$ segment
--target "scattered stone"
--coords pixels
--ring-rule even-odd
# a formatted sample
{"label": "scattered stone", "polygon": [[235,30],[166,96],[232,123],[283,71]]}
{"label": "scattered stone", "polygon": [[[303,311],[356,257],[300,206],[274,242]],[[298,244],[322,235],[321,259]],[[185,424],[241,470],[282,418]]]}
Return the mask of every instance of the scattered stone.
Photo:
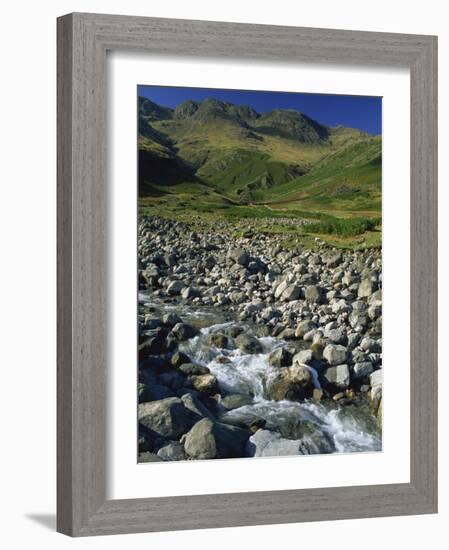
{"label": "scattered stone", "polygon": [[268,362],[271,366],[278,367],[285,367],[291,365],[292,361],[292,355],[290,351],[285,347],[281,347],[271,352],[268,358]]}
{"label": "scattered stone", "polygon": [[324,374],[324,378],[327,383],[337,388],[345,389],[348,388],[350,381],[350,372],[349,368],[347,364],[341,364],[333,367],[329,367]]}
{"label": "scattered stone", "polygon": [[181,281],[176,280],[176,281],[171,282],[167,288],[167,293],[172,296],[180,294],[184,288],[185,284]]}
{"label": "scattered stone", "polygon": [[322,297],[320,288],[315,285],[311,285],[306,287],[305,292],[305,297],[306,301],[310,303],[314,303],[318,304],[322,302]]}
{"label": "scattered stone", "polygon": [[362,280],[358,288],[358,297],[361,298],[367,298],[371,296],[374,290],[374,285],[373,281],[369,278]]}
{"label": "scattered stone", "polygon": [[225,334],[219,333],[213,333],[209,335],[208,339],[208,343],[213,346],[224,349],[229,347],[229,339]]}
{"label": "scattered stone", "polygon": [[281,368],[278,376],[273,380],[269,386],[268,391],[270,399],[277,401],[280,401],[286,399],[293,401],[301,401],[311,396],[313,389],[313,380],[309,368],[296,364],[289,368]]}
{"label": "scattered stone", "polygon": [[355,363],[353,367],[353,374],[355,379],[359,379],[364,378],[370,375],[373,371],[373,366],[371,362],[367,361],[363,362]]}
{"label": "scattered stone", "polygon": [[161,462],[162,460],[158,455],[150,452],[143,452],[138,454],[138,463],[157,462]]}
{"label": "scattered stone", "polygon": [[184,447],[181,443],[177,442],[172,442],[158,450],[157,456],[164,461],[175,461],[186,460],[186,455],[184,451]]}
{"label": "scattered stone", "polygon": [[199,331],[194,327],[188,324],[184,323],[178,323],[173,327],[172,332],[178,340],[183,341],[192,338],[197,335]]}
{"label": "scattered stone", "polygon": [[340,345],[329,344],[325,348],[323,354],[324,360],[325,358],[330,365],[337,365],[341,364],[345,362],[347,357],[347,350],[344,346]]}
{"label": "scattered stone", "polygon": [[255,354],[262,353],[263,349],[262,345],[256,337],[245,334],[239,334],[236,339],[235,342],[238,348],[243,352],[249,354]]}
{"label": "scattered stone", "polygon": [[209,419],[202,419],[194,425],[190,431],[186,434],[184,441],[185,452],[190,458],[203,460],[205,459],[228,458],[244,456],[244,448],[249,435],[247,431],[231,425],[215,422]]}
{"label": "scattered stone", "polygon": [[186,375],[205,375],[210,373],[210,371],[208,367],[201,365],[197,365],[190,363],[185,363],[177,367],[179,371]]}
{"label": "scattered stone", "polygon": [[306,365],[311,363],[313,359],[313,353],[312,349],[308,349],[306,350],[302,350],[297,353],[293,356],[293,364],[297,363],[300,364],[306,364]]}
{"label": "scattered stone", "polygon": [[198,419],[197,415],[185,407],[180,398],[172,397],[156,401],[138,404],[138,416],[140,424],[154,433],[168,439],[177,439],[183,434],[189,430]]}
{"label": "scattered stone", "polygon": [[295,334],[296,338],[303,338],[305,334],[312,330],[315,326],[313,322],[312,321],[307,319],[299,322],[296,327]]}
{"label": "scattered stone", "polygon": [[191,379],[192,385],[194,389],[201,393],[210,395],[214,395],[218,391],[217,380],[215,376],[211,374],[200,374],[202,375],[192,376]]}
{"label": "scattered stone", "polygon": [[230,410],[236,409],[241,407],[252,403],[252,398],[246,395],[240,394],[231,394],[221,399],[220,403],[225,409]]}

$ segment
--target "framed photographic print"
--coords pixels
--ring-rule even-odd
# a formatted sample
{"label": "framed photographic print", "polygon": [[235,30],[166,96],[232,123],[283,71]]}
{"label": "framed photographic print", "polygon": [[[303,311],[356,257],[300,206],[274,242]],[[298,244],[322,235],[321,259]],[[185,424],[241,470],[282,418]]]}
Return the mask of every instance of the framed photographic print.
{"label": "framed photographic print", "polygon": [[437,512],[436,207],[436,70],[436,37],[70,13],[58,22],[58,531],[74,536],[294,522]]}

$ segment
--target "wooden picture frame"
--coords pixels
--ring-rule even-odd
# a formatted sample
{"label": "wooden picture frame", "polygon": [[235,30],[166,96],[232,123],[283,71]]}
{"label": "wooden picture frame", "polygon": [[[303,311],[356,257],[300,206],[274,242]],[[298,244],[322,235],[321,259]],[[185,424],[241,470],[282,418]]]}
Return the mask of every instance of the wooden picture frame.
{"label": "wooden picture frame", "polygon": [[[58,485],[57,530],[72,536],[222,527],[432,513],[437,512],[437,37],[429,36],[194,21],[76,13],[58,18]],[[409,68],[411,76],[411,297],[411,470],[410,483],[136,499],[106,500],[106,415],[105,392],[107,365],[105,319],[107,314],[106,261],[107,257],[106,114],[106,54],[107,50],[132,50],[145,53],[271,60],[366,64]]]}

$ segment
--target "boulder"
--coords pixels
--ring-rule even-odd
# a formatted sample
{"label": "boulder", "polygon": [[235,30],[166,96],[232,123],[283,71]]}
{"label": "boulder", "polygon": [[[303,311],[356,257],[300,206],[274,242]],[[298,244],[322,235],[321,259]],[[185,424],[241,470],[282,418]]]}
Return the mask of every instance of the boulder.
{"label": "boulder", "polygon": [[187,409],[181,399],[175,397],[171,397],[160,400],[147,403],[141,403],[138,407],[138,417],[140,424],[153,433],[165,438],[175,440],[188,431],[199,419],[198,415],[194,414],[191,410]]}
{"label": "boulder", "polygon": [[199,333],[198,329],[186,323],[178,323],[172,328],[172,332],[178,340],[183,341],[194,337]]}
{"label": "boulder", "polygon": [[205,366],[201,365],[196,365],[189,362],[190,363],[185,363],[179,366],[178,369],[181,372],[186,375],[202,375],[209,374],[210,372],[209,368]]}
{"label": "boulder", "polygon": [[184,447],[182,443],[176,442],[172,442],[166,445],[159,449],[157,456],[164,461],[175,461],[186,460],[186,455],[184,451]]}
{"label": "boulder", "polygon": [[208,459],[227,458],[244,457],[244,453],[245,445],[249,435],[247,431],[235,426],[214,422],[210,419],[204,418],[195,424],[187,434],[184,439],[184,448],[186,453],[190,458],[203,460]]}
{"label": "boulder", "polygon": [[221,399],[220,403],[225,409],[229,410],[233,410],[252,403],[252,398],[249,396],[241,394],[231,394]]}
{"label": "boulder", "polygon": [[228,348],[229,344],[229,339],[225,334],[219,333],[213,333],[208,336],[208,341],[209,345],[219,348]]}
{"label": "boulder", "polygon": [[330,367],[326,370],[323,376],[327,383],[336,388],[341,389],[345,389],[349,387],[350,381],[350,372],[349,368],[347,364],[341,364],[336,366]]}
{"label": "boulder", "polygon": [[343,256],[341,252],[339,250],[328,255],[325,259],[325,263],[327,267],[331,269],[335,268],[339,266],[343,260]]}
{"label": "boulder", "polygon": [[171,365],[176,368],[177,368],[184,364],[189,363],[190,363],[190,358],[185,353],[178,351],[176,351],[172,356],[170,360]]}
{"label": "boulder", "polygon": [[269,398],[276,401],[280,401],[286,399],[293,401],[300,401],[312,395],[313,389],[313,379],[310,371],[307,367],[296,364],[291,367],[280,369],[280,373],[272,380],[268,387],[268,392]]}
{"label": "boulder", "polygon": [[268,362],[271,366],[278,367],[283,367],[290,366],[292,362],[292,355],[290,351],[285,347],[281,347],[271,352],[268,358]]}
{"label": "boulder", "polygon": [[301,293],[301,289],[296,285],[288,285],[282,293],[281,298],[281,300],[286,301],[291,301],[298,300],[300,297]]}
{"label": "boulder", "polygon": [[366,278],[361,281],[361,282],[358,288],[358,292],[357,293],[359,298],[369,298],[372,294],[375,288],[373,282],[370,278]]}
{"label": "boulder", "polygon": [[306,350],[302,350],[297,353],[293,356],[293,364],[297,363],[302,364],[309,364],[312,362],[313,358],[313,352],[310,348]]}
{"label": "boulder", "polygon": [[315,328],[315,325],[311,320],[307,319],[301,321],[297,324],[295,332],[295,336],[298,338],[303,338],[305,334],[306,334],[314,328]]}
{"label": "boulder", "polygon": [[178,323],[182,323],[182,320],[177,314],[173,313],[169,313],[162,316],[162,323],[167,326],[172,327]]}
{"label": "boulder", "polygon": [[145,338],[139,345],[138,350],[139,361],[141,361],[150,355],[156,355],[161,354],[167,351],[169,346],[167,344],[166,331],[157,329],[151,331],[147,331],[150,333]]}
{"label": "boulder", "polygon": [[278,456],[301,455],[318,454],[331,453],[335,451],[332,441],[324,433],[317,429],[310,423],[305,423],[303,431],[303,436],[299,439],[287,439],[283,437],[278,433],[263,429],[259,430],[249,438],[245,449],[247,456],[261,457],[266,456]]}
{"label": "boulder", "polygon": [[157,462],[161,462],[162,460],[160,457],[153,453],[149,452],[143,452],[138,454],[138,463]]}
{"label": "boulder", "polygon": [[347,355],[347,348],[341,345],[330,344],[325,347],[323,352],[323,356],[327,361],[330,365],[337,365],[342,364],[346,361]]}
{"label": "boulder", "polygon": [[346,332],[344,328],[342,327],[337,327],[339,328],[328,329],[330,330],[325,330],[324,335],[324,337],[328,339],[330,342],[338,344],[343,344],[346,340]]}
{"label": "boulder", "polygon": [[217,393],[218,389],[217,380],[215,376],[211,374],[204,374],[200,375],[191,376],[190,378],[192,386],[196,391],[209,395],[213,395]]}
{"label": "boulder", "polygon": [[353,369],[353,377],[356,379],[360,379],[370,375],[373,371],[373,366],[371,362],[369,361],[365,361],[363,362],[359,362],[354,364]]}
{"label": "boulder", "polygon": [[263,349],[262,345],[256,337],[246,334],[239,334],[236,339],[235,342],[238,348],[243,352],[249,354],[255,354],[262,353]]}
{"label": "boulder", "polygon": [[235,249],[231,249],[228,253],[228,258],[233,262],[242,266],[247,266],[249,262],[249,256],[247,252],[243,249],[239,248]]}
{"label": "boulder", "polygon": [[315,285],[310,285],[305,288],[305,300],[310,303],[317,303],[317,304],[321,303],[322,299],[321,291],[319,287]]}
{"label": "boulder", "polygon": [[191,393],[186,393],[181,396],[181,399],[186,408],[195,414],[197,418],[206,417],[213,418],[212,413],[208,410],[194,391],[189,392]]}
{"label": "boulder", "polygon": [[200,296],[200,292],[195,288],[191,286],[190,286],[183,288],[181,291],[181,297],[186,300],[190,300],[196,297]]}
{"label": "boulder", "polygon": [[167,289],[167,293],[172,296],[177,295],[179,295],[183,289],[184,289],[185,285],[182,281],[176,280],[177,281],[173,281],[168,285]]}

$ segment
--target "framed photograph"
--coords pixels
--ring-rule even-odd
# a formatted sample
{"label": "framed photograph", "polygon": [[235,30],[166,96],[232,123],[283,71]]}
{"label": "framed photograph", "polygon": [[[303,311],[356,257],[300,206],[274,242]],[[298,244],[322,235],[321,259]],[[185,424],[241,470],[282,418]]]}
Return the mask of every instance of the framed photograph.
{"label": "framed photograph", "polygon": [[430,513],[437,509],[437,38],[426,36],[71,13],[58,19],[58,531],[73,536],[236,526]]}

